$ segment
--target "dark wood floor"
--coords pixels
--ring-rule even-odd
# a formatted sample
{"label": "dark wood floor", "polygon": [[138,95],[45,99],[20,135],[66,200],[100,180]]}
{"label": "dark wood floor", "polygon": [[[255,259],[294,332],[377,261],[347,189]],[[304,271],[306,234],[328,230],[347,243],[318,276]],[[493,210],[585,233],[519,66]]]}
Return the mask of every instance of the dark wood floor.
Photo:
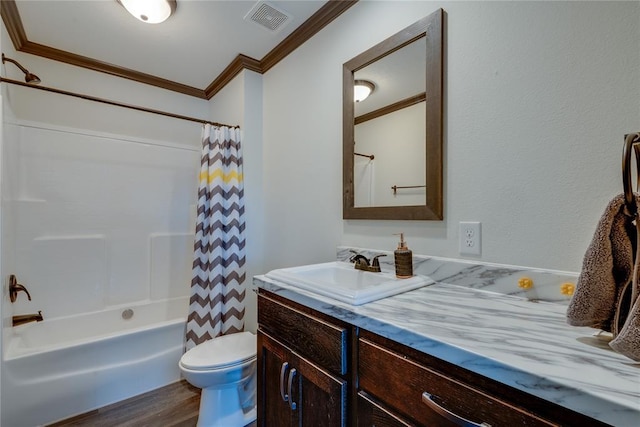
{"label": "dark wood floor", "polygon": [[134,427],[143,426],[154,427],[158,426],[169,427],[195,427],[197,420],[200,397],[200,389],[193,387],[185,381],[180,381],[161,388],[66,420],[50,425],[52,427]]}
{"label": "dark wood floor", "polygon": [[[185,381],[180,381],[150,392],[53,424],[48,427],[169,427],[192,427],[196,426],[198,414],[200,397],[200,389],[193,387]],[[254,423],[249,427],[256,427]]]}

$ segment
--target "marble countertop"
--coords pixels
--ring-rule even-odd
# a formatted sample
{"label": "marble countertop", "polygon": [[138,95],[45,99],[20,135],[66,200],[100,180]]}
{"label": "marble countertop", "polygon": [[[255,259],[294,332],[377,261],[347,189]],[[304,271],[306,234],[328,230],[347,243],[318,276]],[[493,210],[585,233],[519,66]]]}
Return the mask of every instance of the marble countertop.
{"label": "marble countertop", "polygon": [[439,282],[430,286],[359,306],[353,306],[283,285],[264,276],[255,276],[254,285],[329,315],[457,365],[510,386],[615,426],[623,427],[640,426],[640,365],[610,349],[603,338],[594,336],[595,329],[568,326],[565,319],[566,306],[547,302],[534,302],[514,296]]}

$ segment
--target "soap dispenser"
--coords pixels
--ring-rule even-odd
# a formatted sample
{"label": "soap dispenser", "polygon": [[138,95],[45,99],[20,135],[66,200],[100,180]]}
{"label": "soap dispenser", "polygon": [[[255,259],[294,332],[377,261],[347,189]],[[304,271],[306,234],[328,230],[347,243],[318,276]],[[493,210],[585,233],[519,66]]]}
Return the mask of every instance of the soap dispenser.
{"label": "soap dispenser", "polygon": [[398,244],[398,248],[394,251],[394,255],[396,275],[397,278],[409,278],[413,276],[412,252],[406,245],[403,234],[404,233],[400,233],[400,241]]}

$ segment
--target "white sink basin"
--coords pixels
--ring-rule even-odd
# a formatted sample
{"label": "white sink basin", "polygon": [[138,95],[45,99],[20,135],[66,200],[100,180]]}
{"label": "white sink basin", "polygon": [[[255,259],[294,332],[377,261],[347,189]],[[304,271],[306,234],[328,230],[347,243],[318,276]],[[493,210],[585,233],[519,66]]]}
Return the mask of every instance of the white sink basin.
{"label": "white sink basin", "polygon": [[384,271],[380,273],[368,272],[354,269],[354,264],[336,261],[327,263],[316,264],[273,270],[266,274],[266,277],[276,281],[286,287],[303,289],[313,293],[339,300],[354,305],[359,305],[401,293],[434,283],[432,279],[419,275],[406,279],[396,279],[394,272]]}

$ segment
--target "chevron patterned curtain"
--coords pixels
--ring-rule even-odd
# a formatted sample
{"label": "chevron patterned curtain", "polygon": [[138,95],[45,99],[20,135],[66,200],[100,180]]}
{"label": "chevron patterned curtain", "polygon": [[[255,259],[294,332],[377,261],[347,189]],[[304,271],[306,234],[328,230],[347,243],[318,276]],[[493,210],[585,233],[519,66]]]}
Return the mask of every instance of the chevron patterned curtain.
{"label": "chevron patterned curtain", "polygon": [[197,216],[190,304],[186,333],[186,351],[196,345],[220,335],[242,331],[244,327],[245,269],[245,232],[243,175],[240,133],[239,128],[218,127],[207,124],[203,129],[203,145],[198,194]]}

